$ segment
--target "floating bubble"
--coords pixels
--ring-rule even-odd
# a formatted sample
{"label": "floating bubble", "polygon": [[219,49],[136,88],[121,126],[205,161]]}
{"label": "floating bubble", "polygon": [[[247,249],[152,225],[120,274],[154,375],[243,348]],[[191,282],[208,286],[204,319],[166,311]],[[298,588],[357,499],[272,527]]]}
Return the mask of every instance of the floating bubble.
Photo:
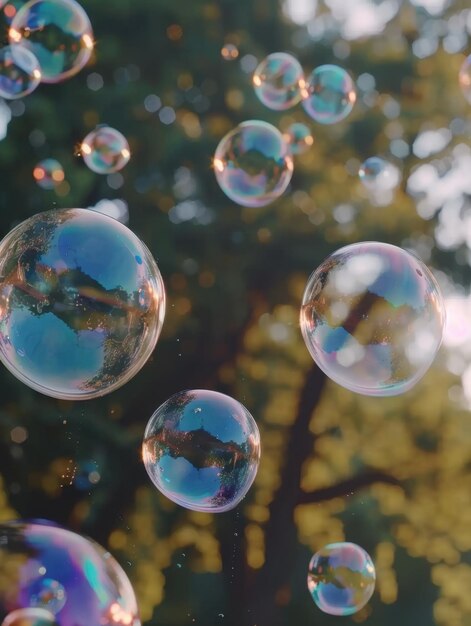
{"label": "floating bubble", "polygon": [[290,153],[296,155],[304,153],[313,145],[314,141],[310,128],[304,124],[300,123],[292,123],[283,135],[284,139],[288,145]]}
{"label": "floating bubble", "polygon": [[42,81],[46,83],[55,83],[75,75],[89,61],[94,45],[92,28],[88,17],[83,8],[74,0],[32,0],[19,9],[11,24],[9,31],[9,39],[11,44],[16,44],[31,51],[38,60],[41,69]]}
{"label": "floating bubble", "polygon": [[354,83],[347,71],[337,65],[323,65],[316,68],[307,79],[306,94],[302,103],[304,109],[309,116],[316,121],[323,124],[334,124],[346,118],[352,110],[356,100],[356,92]]}
{"label": "floating bubble", "polygon": [[39,84],[41,80],[41,73],[38,61],[34,55],[29,50],[14,46],[6,46],[0,49],[0,96],[6,99],[14,99],[23,97],[31,93]]}
{"label": "floating bubble", "polygon": [[392,191],[398,187],[402,178],[400,169],[396,165],[381,157],[377,156],[373,156],[365,160],[361,166],[359,172],[359,177],[365,188],[371,191]]}
{"label": "floating bubble", "polygon": [[39,162],[35,167],[33,171],[33,176],[37,184],[42,188],[47,190],[51,190],[58,186],[62,181],[63,183],[65,177],[62,165],[56,160],[51,158],[47,158]]}
{"label": "floating bubble", "polygon": [[[127,576],[115,559],[95,542],[57,526],[27,522],[12,522],[0,524],[0,568],[3,574],[0,578],[0,620],[4,620],[2,626],[89,626],[93,625],[140,626],[135,595]],[[51,598],[47,605],[31,607],[39,598]],[[56,610],[55,617],[51,608]]]}
{"label": "floating bubble", "polygon": [[215,153],[213,164],[217,181],[226,195],[235,202],[241,205],[251,207],[258,207],[266,205],[277,199],[286,189],[291,179],[293,171],[293,161],[282,135],[274,126],[263,121],[251,120],[240,124],[220,141]]}
{"label": "floating bubble", "polygon": [[260,455],[260,438],[258,428],[252,416],[241,403],[223,394],[204,390],[178,392],[156,410],[146,427],[143,445],[143,458],[146,469],[154,485],[166,496],[177,504],[192,510],[217,513],[232,509],[244,498],[256,476]]}
{"label": "floating bubble", "polygon": [[302,94],[305,84],[303,69],[297,59],[288,53],[278,52],[269,55],[259,64],[254,73],[253,78],[253,83],[256,95],[263,104],[267,107],[274,110],[285,110],[294,106],[300,102],[302,98]]}
{"label": "floating bubble", "polygon": [[467,101],[471,104],[471,55],[469,55],[464,61],[461,66],[459,72],[459,83],[463,93]]}
{"label": "floating bubble", "polygon": [[310,276],[304,294],[301,312],[301,329],[306,345],[317,364],[332,380],[352,391],[366,395],[389,396],[403,393],[415,385],[432,364],[441,342],[445,315],[444,303],[438,285],[430,271],[418,258],[396,246],[375,242],[363,242],[344,247],[330,255]]}
{"label": "floating bubble", "polygon": [[66,209],[46,212],[33,216],[12,230],[0,244],[0,358],[8,369],[25,384],[47,395],[70,400],[92,398],[106,394],[125,384],[141,369],[154,349],[163,321],[165,309],[165,293],[161,275],[148,249],[131,231],[114,219],[86,209]]}
{"label": "floating bubble", "polygon": [[81,153],[87,166],[93,171],[99,174],[109,174],[123,169],[129,161],[131,155],[129,145],[124,135],[117,130],[107,126],[99,126],[85,137],[81,145]]}
{"label": "floating bubble", "polygon": [[225,61],[232,61],[238,58],[239,54],[239,51],[237,47],[233,44],[228,43],[230,44],[225,44],[221,50],[221,55]]}
{"label": "floating bubble", "polygon": [[357,612],[366,605],[374,592],[376,576],[375,568],[371,558],[365,550],[356,544],[347,542],[328,544],[315,554],[310,561],[307,581],[309,590],[317,606],[324,612],[331,615],[351,615]]}

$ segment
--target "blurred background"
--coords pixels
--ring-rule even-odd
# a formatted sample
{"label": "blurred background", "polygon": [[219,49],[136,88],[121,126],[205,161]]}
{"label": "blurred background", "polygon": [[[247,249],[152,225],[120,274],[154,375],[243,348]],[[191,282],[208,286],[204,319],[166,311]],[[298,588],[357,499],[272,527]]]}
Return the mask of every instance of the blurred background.
{"label": "blurred background", "polygon": [[[151,360],[129,384],[103,399],[77,403],[54,400],[31,390],[0,368],[0,519],[47,518],[93,538],[113,552],[133,582],[145,625],[280,626],[286,624],[324,624],[367,623],[373,626],[471,625],[471,367],[468,363],[471,352],[471,176],[470,107],[459,87],[458,71],[470,49],[471,11],[469,0],[196,0],[187,3],[171,0],[82,0],[96,33],[94,60],[74,79],[57,85],[43,85],[24,101],[0,102],[0,235],[34,213],[58,207],[96,207],[124,220],[151,247],[167,286],[168,306],[163,333]],[[299,307],[307,277],[327,255],[346,243],[365,240],[386,241],[414,251],[434,270],[446,297],[448,322],[444,345],[434,366],[413,390],[396,398],[370,398],[356,395],[331,382],[314,366],[299,331]],[[263,450],[258,478],[246,498],[234,511],[216,516],[178,508],[151,485],[139,455],[144,428],[153,411],[174,392],[190,388],[208,388],[230,394],[249,408],[261,430]],[[233,205],[216,185],[211,156],[223,135],[244,119],[265,119],[283,130],[296,120],[311,125],[315,145],[296,160],[291,186],[280,200],[260,210]],[[340,124],[322,127],[307,118],[301,108],[278,114],[263,107],[253,92],[251,76],[258,62],[275,50],[294,53],[307,72],[325,62],[348,68],[357,83],[358,100],[352,115]],[[307,566],[312,553],[328,542],[345,540],[360,544],[371,554],[377,569],[377,591],[365,609],[350,618],[331,617],[318,611],[306,588]],[[133,158],[123,172],[101,177],[86,168],[75,147],[100,122],[116,127],[129,139]],[[401,162],[403,181],[397,192],[374,198],[362,187],[357,174],[362,160],[378,153]],[[66,178],[54,191],[40,189],[32,176],[36,163],[47,157],[60,161]],[[2,38],[6,44],[8,22],[23,2],[11,0],[0,13]]]}

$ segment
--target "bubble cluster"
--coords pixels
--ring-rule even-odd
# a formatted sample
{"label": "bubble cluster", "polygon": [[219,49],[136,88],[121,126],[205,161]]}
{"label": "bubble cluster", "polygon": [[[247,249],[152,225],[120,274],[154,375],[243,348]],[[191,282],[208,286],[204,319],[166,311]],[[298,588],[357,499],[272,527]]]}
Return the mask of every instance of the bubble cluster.
{"label": "bubble cluster", "polygon": [[124,135],[117,130],[107,126],[99,126],[85,137],[81,145],[81,153],[88,168],[99,174],[109,174],[119,171],[124,168],[129,161],[131,155],[129,145]]}
{"label": "bubble cluster", "polygon": [[51,190],[58,186],[62,181],[63,183],[65,177],[62,165],[56,160],[51,158],[47,158],[39,162],[35,167],[33,171],[33,176],[38,186],[46,190]]}
{"label": "bubble cluster", "polygon": [[314,141],[310,128],[304,124],[300,123],[292,123],[283,135],[283,136],[288,146],[289,150],[292,155],[297,155],[305,153],[313,145]]}
{"label": "bubble cluster", "polygon": [[277,199],[286,189],[291,179],[293,171],[293,161],[282,135],[273,125],[257,120],[251,120],[241,124],[227,134],[220,142],[216,150],[213,163],[215,174],[220,187],[229,198],[241,205],[251,207],[258,207],[266,205]]}
{"label": "bubble cluster", "polygon": [[47,395],[71,400],[91,398],[109,393],[131,379],[142,367],[154,349],[163,321],[165,309],[165,290],[159,270],[146,246],[126,227],[113,218],[85,209],[68,209],[41,213],[30,218],[12,230],[0,244],[0,358],[8,369],[24,383]]}
{"label": "bubble cluster", "polygon": [[34,55],[27,49],[15,46],[6,46],[0,49],[0,97],[7,99],[14,99],[26,96],[36,89],[41,80],[41,73],[38,61]]}
{"label": "bubble cluster", "polygon": [[459,71],[459,83],[462,91],[467,101],[471,104],[471,55],[468,55],[462,64]]}
{"label": "bubble cluster", "polygon": [[288,109],[294,106],[300,102],[302,97],[302,92],[305,86],[304,73],[299,61],[291,55],[283,52],[277,52],[269,55],[259,64],[254,73],[253,78],[253,83],[256,95],[265,106],[271,109],[280,111]]}
{"label": "bubble cluster", "polygon": [[374,564],[366,551],[358,545],[347,542],[328,544],[315,554],[310,561],[307,581],[309,590],[316,605],[324,612],[331,615],[351,615],[357,612],[367,604],[374,592],[376,576]]}
{"label": "bubble cluster", "polygon": [[396,165],[381,157],[377,156],[373,156],[365,160],[362,164],[359,170],[359,177],[364,187],[371,191],[391,191],[397,188],[401,180],[401,174],[400,170]]}
{"label": "bubble cluster", "polygon": [[312,119],[322,124],[334,124],[346,118],[351,112],[356,101],[356,92],[354,82],[346,70],[336,65],[323,65],[314,69],[306,81],[306,95],[303,100],[302,104],[305,111]]}
{"label": "bubble cluster", "polygon": [[10,44],[30,50],[38,60],[41,69],[42,81],[46,83],[55,83],[71,77],[80,71],[89,60],[94,46],[92,27],[85,11],[75,0],[32,0],[19,9],[12,22],[9,31]]}
{"label": "bubble cluster", "polygon": [[303,337],[311,355],[318,365],[332,380],[354,392],[375,396],[388,396],[403,393],[414,386],[432,364],[441,342],[445,315],[444,303],[438,285],[430,271],[418,258],[396,246],[375,242],[361,242],[344,247],[330,255],[310,276],[303,297],[300,320]]}
{"label": "bubble cluster", "polygon": [[4,573],[0,590],[0,623],[4,626],[88,626],[92,625],[140,626],[135,595],[126,574],[111,555],[94,542],[57,526],[25,522],[0,523],[0,571]]}
{"label": "bubble cluster", "polygon": [[235,507],[244,497],[255,479],[260,457],[260,438],[258,428],[252,416],[241,403],[223,394],[204,389],[178,392],[156,410],[146,427],[143,445],[143,458],[146,469],[153,483],[163,494],[176,503],[189,509],[214,513],[227,511]]}

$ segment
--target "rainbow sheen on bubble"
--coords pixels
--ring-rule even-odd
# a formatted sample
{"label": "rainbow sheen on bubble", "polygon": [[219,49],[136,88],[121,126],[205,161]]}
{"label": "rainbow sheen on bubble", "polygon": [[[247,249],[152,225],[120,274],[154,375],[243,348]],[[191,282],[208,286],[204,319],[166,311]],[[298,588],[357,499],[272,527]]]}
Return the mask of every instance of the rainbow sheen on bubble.
{"label": "rainbow sheen on bubble", "polygon": [[6,46],[0,49],[0,97],[7,99],[14,99],[23,97],[29,94],[35,90],[41,81],[41,73],[38,61],[34,55],[29,50],[14,46]]}
{"label": "rainbow sheen on bubble", "polygon": [[362,609],[370,599],[374,592],[376,577],[375,567],[368,553],[358,545],[346,542],[328,544],[315,554],[310,561],[307,580],[308,588],[316,605],[324,612],[331,615],[351,615]]}
{"label": "rainbow sheen on bubble", "polygon": [[468,55],[462,64],[459,71],[459,84],[466,100],[471,104],[471,55]]}
{"label": "rainbow sheen on bubble", "polygon": [[37,391],[54,397],[73,400],[93,398],[109,393],[127,382],[141,369],[154,349],[162,326],[165,309],[165,293],[162,278],[155,262],[145,245],[126,227],[113,218],[85,209],[67,209],[41,213],[30,218],[12,230],[0,244],[0,359],[17,378]]}
{"label": "rainbow sheen on bubble", "polygon": [[35,167],[33,171],[33,177],[40,188],[47,190],[51,190],[55,188],[63,182],[65,177],[62,165],[55,159],[47,158],[39,162]]}
{"label": "rainbow sheen on bubble", "polygon": [[[0,572],[4,574],[0,579],[0,623],[4,626],[86,626],[94,625],[140,626],[137,604],[133,589],[125,573],[115,559],[95,542],[57,526],[18,521],[0,524]],[[49,605],[36,606],[38,595],[45,600],[49,599]]]}
{"label": "rainbow sheen on bubble", "polygon": [[146,469],[154,485],[172,501],[186,508],[198,511],[217,513],[232,509],[243,499],[255,479],[260,457],[260,434],[254,419],[245,407],[233,398],[217,392],[205,390],[193,390],[178,392],[158,408],[152,416],[146,427],[143,444],[143,458]]}
{"label": "rainbow sheen on bubble", "polygon": [[99,174],[109,174],[119,171],[124,168],[129,161],[131,155],[129,145],[124,135],[117,130],[107,126],[99,126],[85,137],[81,145],[81,153],[85,162],[89,169]]}
{"label": "rainbow sheen on bubble", "polygon": [[322,124],[334,124],[343,120],[350,114],[356,101],[356,90],[353,80],[346,70],[336,65],[323,65],[314,69],[307,80],[302,105],[306,113],[314,120]]}
{"label": "rainbow sheen on bubble", "polygon": [[80,71],[90,59],[94,46],[92,29],[89,18],[83,8],[74,0],[32,0],[19,9],[11,24],[9,31],[10,44],[20,46],[31,51],[39,61],[42,76],[41,81],[47,83],[55,83],[71,77]]}
{"label": "rainbow sheen on bubble", "polygon": [[309,278],[303,297],[300,321],[302,333],[308,350],[319,367],[333,380],[351,391],[370,396],[391,396],[406,392],[418,382],[430,367],[441,344],[445,315],[444,303],[437,283],[429,269],[415,256],[396,246],[377,242],[363,242],[347,246],[335,252],[322,262]]}
{"label": "rainbow sheen on bubble", "polygon": [[398,187],[402,178],[400,169],[396,165],[381,157],[377,156],[373,156],[365,160],[362,164],[359,170],[359,178],[366,189],[376,192],[383,191],[392,191]]}
{"label": "rainbow sheen on bubble", "polygon": [[267,205],[281,196],[287,187],[291,179],[293,171],[293,162],[286,143],[281,133],[272,125],[263,121],[255,120],[249,120],[239,125],[221,140],[214,155],[213,165],[216,177],[220,187],[229,198],[238,204],[249,207],[258,207]]}
{"label": "rainbow sheen on bubble", "polygon": [[300,102],[305,84],[303,69],[297,59],[291,55],[283,52],[269,54],[258,66],[253,75],[253,83],[255,92],[260,101],[267,107],[271,109],[280,111],[289,109]]}
{"label": "rainbow sheen on bubble", "polygon": [[297,155],[305,153],[312,147],[314,140],[310,128],[304,124],[300,123],[293,123],[288,127],[283,136],[288,146],[289,150],[292,155]]}

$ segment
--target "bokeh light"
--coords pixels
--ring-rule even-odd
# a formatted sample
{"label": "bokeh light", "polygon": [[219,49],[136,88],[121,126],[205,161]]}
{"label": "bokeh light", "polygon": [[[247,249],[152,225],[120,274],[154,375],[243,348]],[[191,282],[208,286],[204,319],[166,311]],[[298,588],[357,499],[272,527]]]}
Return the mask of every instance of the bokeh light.
{"label": "bokeh light", "polygon": [[395,164],[379,156],[372,156],[365,160],[362,164],[359,170],[359,177],[364,187],[371,191],[391,191],[397,188],[401,180],[401,171]]}

